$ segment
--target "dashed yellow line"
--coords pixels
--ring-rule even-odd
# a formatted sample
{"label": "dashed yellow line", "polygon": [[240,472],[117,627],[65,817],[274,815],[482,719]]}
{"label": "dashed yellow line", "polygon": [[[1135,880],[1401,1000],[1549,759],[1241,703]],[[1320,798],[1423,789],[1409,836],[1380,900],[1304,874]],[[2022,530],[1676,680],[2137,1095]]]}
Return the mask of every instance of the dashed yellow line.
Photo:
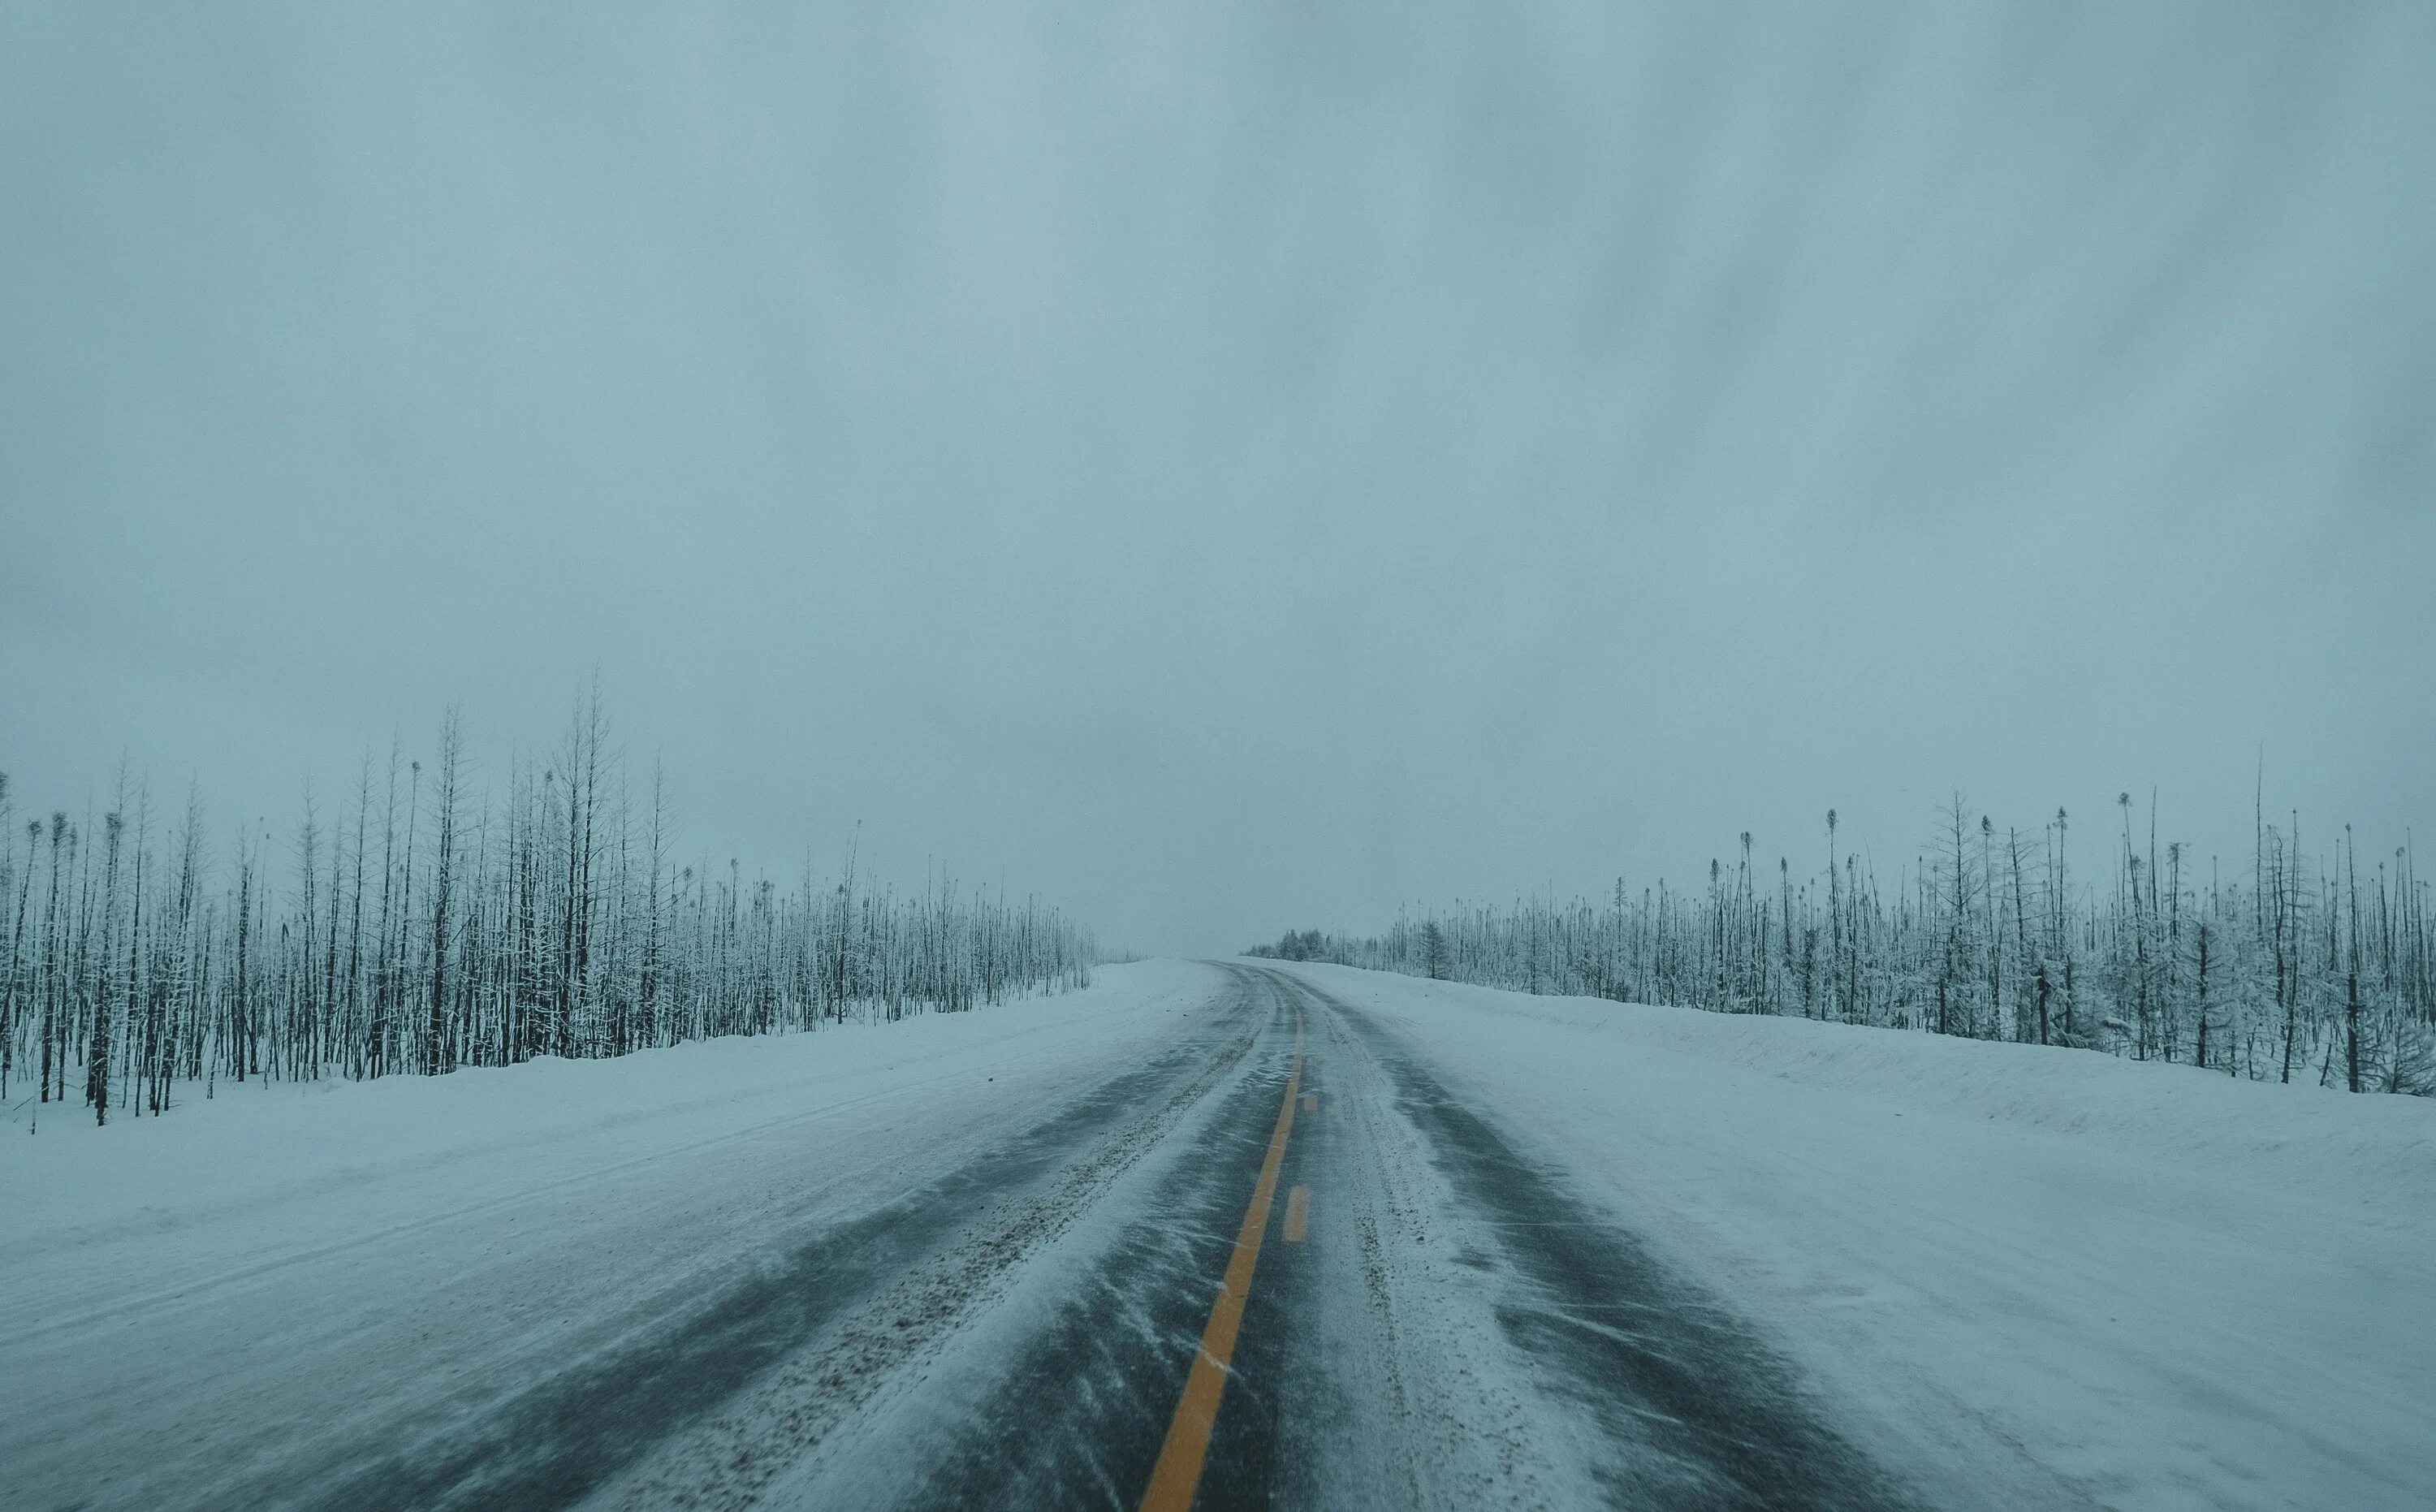
{"label": "dashed yellow line", "polygon": [[1279,1113],[1218,1295],[1214,1303],[1195,1358],[1140,1505],[1141,1512],[1188,1512],[1197,1488],[1272,1204],[1279,1169],[1295,1116],[1303,1063],[1304,1027],[1298,1008],[1295,1057]]}

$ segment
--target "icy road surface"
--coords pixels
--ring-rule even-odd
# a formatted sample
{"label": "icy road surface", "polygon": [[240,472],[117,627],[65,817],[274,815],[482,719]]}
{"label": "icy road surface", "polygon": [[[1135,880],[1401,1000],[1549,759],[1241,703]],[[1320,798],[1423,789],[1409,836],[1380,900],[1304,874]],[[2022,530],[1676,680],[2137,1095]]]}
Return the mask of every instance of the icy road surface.
{"label": "icy road surface", "polygon": [[[233,1088],[195,1115],[96,1131],[53,1125],[0,1158],[0,1505],[54,1508],[1404,1507],[2410,1506],[2435,1474],[2426,1208],[2409,1161],[2427,1156],[2426,1105],[2204,1083],[2172,1117],[2203,1145],[2225,1109],[2302,1109],[2266,1143],[2286,1150],[2335,1116],[2359,1182],[2403,1214],[2279,1205],[2272,1149],[2212,1188],[2185,1168],[2125,1166],[2041,1119],[2107,1137],[2159,1125],[2154,1086],[2097,1057],[1939,1044],[1910,1036],[1500,995],[1327,968],[1149,964],[1086,996],[884,1026],[305,1093]],[[2017,1096],[2006,1121],[1955,1107],[1993,1087]]]}

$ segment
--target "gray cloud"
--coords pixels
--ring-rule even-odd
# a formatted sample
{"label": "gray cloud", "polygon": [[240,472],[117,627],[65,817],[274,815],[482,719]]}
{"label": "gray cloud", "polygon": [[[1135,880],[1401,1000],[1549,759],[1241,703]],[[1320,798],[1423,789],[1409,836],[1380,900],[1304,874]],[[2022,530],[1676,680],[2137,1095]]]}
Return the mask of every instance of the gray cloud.
{"label": "gray cloud", "polygon": [[275,819],[403,719],[415,738],[459,697],[481,750],[546,740],[595,667],[637,753],[663,753],[700,843],[776,865],[864,822],[869,848],[1043,889],[1141,948],[1220,949],[1302,921],[1360,926],[1415,901],[1694,872],[1750,827],[1764,853],[1805,853],[1830,803],[1890,862],[1952,784],[2020,822],[2161,784],[2166,830],[2235,854],[2263,747],[2271,799],[2381,840],[2427,814],[2436,665],[2436,20],[2424,6],[1392,7],[138,7],[12,5],[0,17],[0,760],[34,803],[79,798],[120,756]]}

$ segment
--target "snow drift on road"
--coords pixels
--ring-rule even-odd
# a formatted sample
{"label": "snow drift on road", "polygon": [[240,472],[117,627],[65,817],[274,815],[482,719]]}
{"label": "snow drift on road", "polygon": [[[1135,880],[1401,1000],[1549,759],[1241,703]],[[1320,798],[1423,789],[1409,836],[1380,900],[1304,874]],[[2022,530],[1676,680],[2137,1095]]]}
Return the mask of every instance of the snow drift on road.
{"label": "snow drift on road", "polygon": [[95,1125],[75,1107],[0,1130],[0,1372],[12,1390],[0,1420],[0,1506],[229,1505],[249,1486],[312,1486],[306,1457],[374,1432],[444,1442],[458,1420],[494,1409],[526,1383],[613,1346],[658,1307],[717,1293],[726,1274],[818,1222],[884,1205],[1169,1042],[1207,1006],[1218,975],[1209,967],[1156,963],[1108,968],[1094,990],[968,1012],[795,1034],[696,1042],[607,1060],[552,1061],[354,1083],[227,1085],[153,1118]]}

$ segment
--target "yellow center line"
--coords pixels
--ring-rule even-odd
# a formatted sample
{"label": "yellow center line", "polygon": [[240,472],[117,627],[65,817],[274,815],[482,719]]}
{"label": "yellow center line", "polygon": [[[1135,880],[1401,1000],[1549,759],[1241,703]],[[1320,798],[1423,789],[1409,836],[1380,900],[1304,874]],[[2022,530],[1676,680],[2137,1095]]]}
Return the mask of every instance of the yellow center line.
{"label": "yellow center line", "polygon": [[1280,1110],[1219,1293],[1214,1303],[1195,1358],[1140,1505],[1141,1512],[1188,1512],[1197,1488],[1274,1195],[1282,1157],[1294,1121],[1303,1063],[1304,1027],[1298,1008],[1295,1056]]}

